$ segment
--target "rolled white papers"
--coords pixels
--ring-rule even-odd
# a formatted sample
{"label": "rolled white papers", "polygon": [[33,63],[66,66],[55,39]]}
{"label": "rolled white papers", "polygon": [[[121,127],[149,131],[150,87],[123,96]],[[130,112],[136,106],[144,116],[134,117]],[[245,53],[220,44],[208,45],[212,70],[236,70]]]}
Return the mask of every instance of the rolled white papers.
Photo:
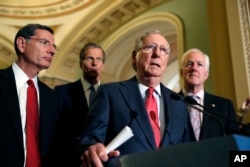
{"label": "rolled white papers", "polygon": [[121,145],[133,136],[134,136],[134,135],[130,127],[126,126],[119,132],[119,133],[106,147],[106,154],[107,154]]}

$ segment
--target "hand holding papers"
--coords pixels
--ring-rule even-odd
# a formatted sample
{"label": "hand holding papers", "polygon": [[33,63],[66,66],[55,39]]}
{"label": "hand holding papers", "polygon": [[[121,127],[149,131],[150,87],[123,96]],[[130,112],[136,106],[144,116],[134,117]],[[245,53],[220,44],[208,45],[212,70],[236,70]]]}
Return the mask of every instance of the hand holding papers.
{"label": "hand holding papers", "polygon": [[106,154],[107,154],[115,149],[125,142],[133,136],[134,136],[134,135],[130,127],[126,126],[125,126],[119,134],[106,146]]}

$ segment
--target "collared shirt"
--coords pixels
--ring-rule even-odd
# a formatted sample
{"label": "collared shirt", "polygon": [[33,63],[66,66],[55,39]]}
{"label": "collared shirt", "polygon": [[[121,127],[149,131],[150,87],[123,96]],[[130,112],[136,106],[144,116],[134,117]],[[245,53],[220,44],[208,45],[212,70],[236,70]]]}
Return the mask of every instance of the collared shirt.
{"label": "collared shirt", "polygon": [[[160,85],[159,85],[154,88],[155,90],[155,92],[153,94],[156,100],[158,109],[158,113],[160,129],[161,133],[161,137],[162,137],[164,132],[165,126],[165,120],[164,109],[163,100],[162,98]],[[144,104],[146,99],[147,94],[146,93],[149,87],[146,86],[140,83],[138,84],[141,95],[144,101]]]}
{"label": "collared shirt", "polygon": [[[86,80],[82,77],[81,76],[81,81],[84,93],[85,93],[85,96],[87,100],[88,105],[89,104],[89,100],[90,92],[91,92],[90,88],[92,85]],[[97,89],[100,85],[100,81],[98,82],[97,83],[93,85],[96,91]]]}
{"label": "collared shirt", "polygon": [[[15,63],[14,64],[13,62],[12,67],[14,73],[16,86],[19,102],[20,111],[22,127],[24,149],[25,159],[26,160],[26,139],[26,113],[27,95],[27,90],[28,86],[27,82],[29,79],[28,77],[20,67]],[[40,103],[40,99],[38,86],[37,79],[37,75],[34,79],[33,77],[32,79],[36,88],[38,100],[38,106]],[[25,163],[24,164],[25,166]]]}

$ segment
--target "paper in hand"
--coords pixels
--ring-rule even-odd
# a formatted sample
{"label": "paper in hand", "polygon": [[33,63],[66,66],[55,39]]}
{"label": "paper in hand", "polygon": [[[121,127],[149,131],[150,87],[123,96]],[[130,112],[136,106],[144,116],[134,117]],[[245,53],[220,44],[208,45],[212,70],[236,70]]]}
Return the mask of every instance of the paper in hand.
{"label": "paper in hand", "polygon": [[121,145],[133,136],[134,136],[134,135],[130,127],[126,126],[119,132],[119,133],[106,147],[106,154],[107,154],[115,149]]}

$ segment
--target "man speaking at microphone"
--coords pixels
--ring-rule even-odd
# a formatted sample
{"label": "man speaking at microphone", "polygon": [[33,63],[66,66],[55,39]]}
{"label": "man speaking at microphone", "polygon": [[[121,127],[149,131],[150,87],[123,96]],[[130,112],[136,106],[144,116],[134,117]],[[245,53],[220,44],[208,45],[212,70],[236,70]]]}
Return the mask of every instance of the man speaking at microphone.
{"label": "man speaking at microphone", "polygon": [[204,85],[209,75],[209,68],[210,64],[209,57],[201,51],[199,49],[193,48],[184,53],[181,59],[181,66],[180,73],[182,78],[184,82],[184,86],[179,93],[185,96],[191,96],[202,106],[206,109],[209,110],[204,112],[214,112],[230,119],[227,120],[219,117],[213,117],[198,111],[193,107],[189,107],[190,122],[190,126],[193,127],[193,140],[198,141],[204,139],[218,136],[222,136],[226,134],[231,134],[239,131],[239,125],[229,120],[232,119],[236,121],[236,114],[231,100],[221,97],[207,93],[204,89]]}
{"label": "man speaking at microphone", "polygon": [[[156,30],[152,30],[136,40],[134,49],[131,56],[132,60],[132,65],[137,75],[125,81],[105,84],[100,86],[95,98],[94,102],[90,109],[86,128],[82,134],[80,141],[80,152],[82,156],[82,167],[88,166],[102,167],[106,161],[112,157],[116,157],[128,154],[136,153],[164,148],[186,142],[190,141],[189,134],[187,109],[184,103],[171,98],[172,91],[165,87],[161,82],[164,73],[166,69],[170,52],[169,44],[162,33]],[[105,147],[128,123],[133,132],[134,136],[128,140],[115,150],[112,151],[107,155]]]}

